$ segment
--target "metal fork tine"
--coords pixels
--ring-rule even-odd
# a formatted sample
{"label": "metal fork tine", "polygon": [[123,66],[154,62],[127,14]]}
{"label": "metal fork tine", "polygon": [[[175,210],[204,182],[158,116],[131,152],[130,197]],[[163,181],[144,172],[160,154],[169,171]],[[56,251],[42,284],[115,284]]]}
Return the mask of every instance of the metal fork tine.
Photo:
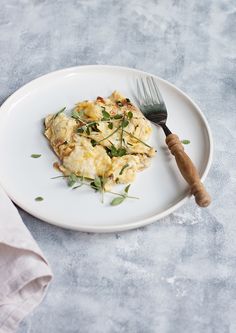
{"label": "metal fork tine", "polygon": [[150,77],[151,80],[154,88],[159,100],[160,104],[164,104],[164,102],[159,89],[153,77]]}
{"label": "metal fork tine", "polygon": [[141,77],[140,80],[143,90],[144,96],[145,94],[145,100],[146,98],[145,104],[150,104],[150,97],[147,92],[147,90],[145,86],[145,85],[144,81]]}
{"label": "metal fork tine", "polygon": [[159,99],[157,95],[153,86],[153,84],[150,77],[147,77],[146,80],[149,88],[150,94],[152,101],[153,104],[157,103],[159,100]]}
{"label": "metal fork tine", "polygon": [[139,79],[137,79],[137,88],[138,96],[137,100],[139,104],[139,105],[144,103],[144,99],[142,89],[141,90]]}

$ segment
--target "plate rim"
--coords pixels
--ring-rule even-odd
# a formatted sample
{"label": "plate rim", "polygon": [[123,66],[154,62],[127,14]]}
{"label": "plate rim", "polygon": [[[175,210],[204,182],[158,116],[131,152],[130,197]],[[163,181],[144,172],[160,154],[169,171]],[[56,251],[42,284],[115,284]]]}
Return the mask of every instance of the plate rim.
{"label": "plate rim", "polygon": [[[123,70],[150,76],[151,75],[177,91],[192,103],[205,126],[207,131],[209,143],[209,154],[205,168],[201,177],[201,181],[204,182],[212,164],[214,147],[212,133],[208,121],[198,105],[194,102],[190,96],[189,96],[179,88],[170,82],[154,74],[134,68],[124,66],[108,65],[98,65],[94,64],[92,65],[82,65],[69,67],[56,70],[39,76],[23,85],[9,96],[0,106],[0,112],[6,112],[8,108],[18,96],[23,94],[31,86],[40,83],[41,84],[50,77],[59,75],[75,71],[90,69],[98,69]],[[94,225],[84,226],[66,225],[59,223],[52,219],[41,216],[41,214],[35,213],[30,209],[16,200],[12,194],[7,191],[7,186],[2,185],[0,178],[0,183],[3,189],[12,201],[21,208],[31,215],[47,223],[66,229],[85,232],[98,233],[108,233],[125,231],[142,227],[155,222],[169,215],[185,204],[191,197],[190,193],[187,193],[185,197],[164,211],[150,217],[134,222],[123,225],[99,226]]]}

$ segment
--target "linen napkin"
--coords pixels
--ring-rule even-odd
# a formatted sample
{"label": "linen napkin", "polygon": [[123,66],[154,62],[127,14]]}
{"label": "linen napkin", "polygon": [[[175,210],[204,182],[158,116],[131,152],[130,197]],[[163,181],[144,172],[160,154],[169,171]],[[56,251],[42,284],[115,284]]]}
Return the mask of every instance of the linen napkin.
{"label": "linen napkin", "polygon": [[16,331],[20,321],[36,307],[42,300],[46,292],[48,285],[52,278],[52,272],[43,254],[30,233],[22,221],[20,216],[17,210],[11,201],[0,186],[0,333],[11,333]]}

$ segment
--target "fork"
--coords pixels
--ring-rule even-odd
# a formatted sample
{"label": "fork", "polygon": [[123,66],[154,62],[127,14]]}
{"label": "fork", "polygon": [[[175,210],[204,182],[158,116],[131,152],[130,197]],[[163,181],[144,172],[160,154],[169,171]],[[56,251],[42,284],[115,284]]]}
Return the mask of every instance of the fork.
{"label": "fork", "polygon": [[200,179],[199,175],[196,168],[193,163],[189,157],[185,152],[182,144],[177,135],[172,133],[166,124],[167,116],[167,110],[166,106],[159,89],[153,77],[149,76],[151,77],[146,77],[146,80],[141,78],[137,80],[137,90],[138,96],[135,96],[135,100],[136,100],[140,110],[141,110],[145,117],[162,128],[166,136],[166,143],[171,153],[175,158],[178,167],[182,175],[187,182],[190,186],[190,192],[194,195],[196,203],[201,207],[206,207],[210,204],[211,200],[210,195],[209,195]]}

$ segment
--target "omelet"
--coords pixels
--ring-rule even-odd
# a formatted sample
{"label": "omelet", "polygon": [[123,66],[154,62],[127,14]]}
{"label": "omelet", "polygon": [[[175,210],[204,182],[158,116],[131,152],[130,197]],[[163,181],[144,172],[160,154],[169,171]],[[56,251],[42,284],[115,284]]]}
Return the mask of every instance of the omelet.
{"label": "omelet", "polygon": [[48,115],[45,119],[45,134],[51,146],[61,161],[58,167],[63,173],[66,176],[73,174],[79,177],[83,177],[91,179],[101,177],[105,180],[104,189],[109,190],[117,183],[125,184],[134,182],[137,172],[146,168],[150,165],[150,160],[155,154],[155,149],[147,143],[152,131],[149,121],[143,115],[140,110],[131,103],[129,99],[121,95],[118,91],[114,91],[108,98],[99,97],[94,101],[83,101],[76,104],[71,115],[66,115],[64,111],[53,115]]}

